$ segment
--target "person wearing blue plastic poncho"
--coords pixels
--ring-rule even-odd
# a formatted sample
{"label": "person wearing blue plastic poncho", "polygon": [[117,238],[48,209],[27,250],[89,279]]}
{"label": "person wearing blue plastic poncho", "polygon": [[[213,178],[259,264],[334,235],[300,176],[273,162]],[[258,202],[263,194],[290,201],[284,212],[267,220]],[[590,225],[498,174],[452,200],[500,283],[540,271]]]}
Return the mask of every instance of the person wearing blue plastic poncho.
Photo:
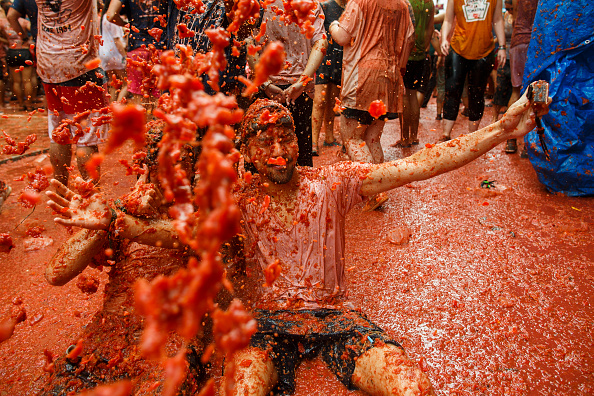
{"label": "person wearing blue plastic poncho", "polygon": [[539,179],[549,191],[562,193],[572,196],[594,195],[594,9],[590,0],[577,0],[560,2],[556,0],[540,0],[536,15],[524,73],[523,83],[524,87],[536,80],[545,80],[550,82],[549,95],[553,100],[548,114],[542,118],[545,130],[545,140],[550,152],[550,161],[546,159],[536,130],[526,135],[525,142],[530,160],[536,171]]}

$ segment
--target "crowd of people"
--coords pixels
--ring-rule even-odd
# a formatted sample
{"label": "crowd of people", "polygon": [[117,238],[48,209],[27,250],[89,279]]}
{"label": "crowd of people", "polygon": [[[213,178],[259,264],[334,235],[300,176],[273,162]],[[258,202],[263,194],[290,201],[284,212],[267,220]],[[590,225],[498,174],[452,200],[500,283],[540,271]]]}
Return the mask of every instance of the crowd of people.
{"label": "crowd of people", "polygon": [[[144,171],[133,191],[112,205],[99,190],[98,172],[91,172],[88,165],[109,135],[109,124],[95,122],[112,101],[140,106],[159,118],[165,98],[175,94],[161,89],[153,68],[165,59],[167,52],[206,54],[218,44],[212,30],[230,29],[230,42],[218,75],[205,70],[198,76],[207,95],[234,97],[245,112],[241,121],[231,126],[243,161],[235,168],[239,178],[232,190],[241,220],[239,248],[225,252],[234,268],[237,295],[252,312],[255,327],[249,345],[224,362],[226,372],[234,373],[221,384],[221,391],[233,394],[291,394],[295,388],[295,371],[301,361],[319,355],[345,386],[371,394],[430,395],[435,393],[428,376],[406,354],[402,346],[349,302],[345,279],[345,215],[363,201],[367,210],[375,209],[388,199],[384,192],[461,167],[505,141],[509,153],[514,142],[536,126],[535,116],[546,113],[548,102],[537,104],[526,94],[520,97],[521,53],[512,49],[523,44],[533,6],[506,3],[507,12],[504,17],[502,0],[480,0],[469,5],[462,0],[448,0],[446,12],[440,15],[432,0],[360,0],[312,2],[307,23],[290,23],[282,12],[289,3],[278,0],[259,4],[255,11],[238,10],[238,2],[209,0],[179,8],[176,0],[108,0],[99,8],[96,0],[16,1],[10,7],[6,26],[0,25],[8,43],[6,62],[18,103],[27,109],[34,97],[34,75],[41,79],[47,107],[50,157],[54,172],[49,206],[58,213],[57,223],[83,228],[62,245],[49,264],[46,274],[49,284],[60,286],[68,282],[103,255],[103,264],[112,266],[103,309],[79,337],[87,363],[81,380],[78,355],[67,354],[57,365],[44,391],[48,394],[77,391],[137,375],[135,391],[146,390],[164,375],[139,355],[141,313],[134,309],[133,284],[138,278],[151,279],[183,269],[194,248],[182,242],[166,184],[156,158],[169,129],[161,123],[153,123],[144,152]],[[400,148],[419,144],[421,107],[437,90],[437,120],[443,118],[443,138],[404,159],[385,163],[380,140],[386,120],[399,118],[401,130]],[[248,79],[256,74],[265,48],[277,41],[285,48],[283,66],[268,75],[254,95],[242,97]],[[205,372],[199,357],[207,343],[197,339],[182,345],[193,352],[185,356],[191,369],[181,390],[192,393],[203,383]],[[171,168],[188,179],[186,190],[203,177],[197,169],[198,150],[190,145],[177,151]],[[323,147],[342,146],[350,160],[315,169],[312,159],[320,153],[320,132],[324,131]],[[492,124],[481,129],[487,80],[498,67]],[[466,89],[469,133],[454,139],[451,134]],[[80,177],[93,182],[83,195],[73,187],[70,165],[74,143]],[[40,6],[33,16],[21,6],[30,3]],[[239,28],[232,16],[246,12]],[[334,134],[336,113],[340,113],[338,134]],[[199,126],[194,131],[198,142],[204,133]],[[498,111],[508,107],[500,120]],[[14,13],[20,30],[14,28]]]}

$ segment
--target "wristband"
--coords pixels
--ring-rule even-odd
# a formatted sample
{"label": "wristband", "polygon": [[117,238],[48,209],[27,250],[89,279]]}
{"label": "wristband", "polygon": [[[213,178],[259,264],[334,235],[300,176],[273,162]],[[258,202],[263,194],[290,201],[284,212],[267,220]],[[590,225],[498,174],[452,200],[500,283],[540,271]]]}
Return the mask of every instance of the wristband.
{"label": "wristband", "polygon": [[271,81],[269,80],[268,80],[262,84],[261,85],[260,87],[262,91],[266,91],[267,88],[271,85]]}
{"label": "wristband", "polygon": [[505,50],[506,48],[506,46],[500,46],[498,50]]}

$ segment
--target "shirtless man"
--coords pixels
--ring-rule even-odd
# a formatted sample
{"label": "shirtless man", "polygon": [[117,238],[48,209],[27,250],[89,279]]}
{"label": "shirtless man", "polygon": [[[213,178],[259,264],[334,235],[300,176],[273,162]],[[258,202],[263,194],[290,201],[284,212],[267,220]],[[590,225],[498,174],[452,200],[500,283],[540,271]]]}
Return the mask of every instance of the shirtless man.
{"label": "shirtless man", "polygon": [[[255,284],[250,292],[258,327],[249,347],[235,356],[235,386],[230,385],[225,390],[227,394],[266,395],[271,391],[287,395],[294,391],[294,374],[300,360],[320,354],[331,369],[345,385],[373,395],[429,395],[434,393],[428,378],[406,355],[401,346],[354,308],[346,297],[344,263],[344,220],[347,212],[366,197],[417,181],[429,178],[463,166],[510,138],[521,137],[535,127],[534,111],[541,115],[548,110],[547,106],[536,106],[523,95],[498,122],[468,135],[424,149],[405,159],[381,164],[344,162],[316,169],[296,166],[298,146],[290,113],[281,104],[266,100],[256,101],[245,114],[241,129],[243,157],[259,171],[248,184],[245,180],[237,186],[236,200],[241,209],[247,265],[256,269],[249,281]],[[83,216],[82,208],[77,215],[64,209],[66,216]],[[58,208],[72,206],[65,201]],[[260,117],[266,110],[270,113],[267,117]],[[264,273],[270,274],[264,283]]]}

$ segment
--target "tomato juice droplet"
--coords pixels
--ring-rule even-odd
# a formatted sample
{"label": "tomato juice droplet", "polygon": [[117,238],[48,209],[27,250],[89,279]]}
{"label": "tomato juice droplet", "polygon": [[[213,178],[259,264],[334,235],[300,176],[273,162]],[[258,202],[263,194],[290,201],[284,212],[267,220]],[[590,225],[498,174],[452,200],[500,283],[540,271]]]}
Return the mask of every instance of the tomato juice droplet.
{"label": "tomato juice droplet", "polygon": [[92,60],[85,63],[85,67],[89,70],[93,70],[97,68],[101,65],[101,60],[98,58],[96,58]]}

